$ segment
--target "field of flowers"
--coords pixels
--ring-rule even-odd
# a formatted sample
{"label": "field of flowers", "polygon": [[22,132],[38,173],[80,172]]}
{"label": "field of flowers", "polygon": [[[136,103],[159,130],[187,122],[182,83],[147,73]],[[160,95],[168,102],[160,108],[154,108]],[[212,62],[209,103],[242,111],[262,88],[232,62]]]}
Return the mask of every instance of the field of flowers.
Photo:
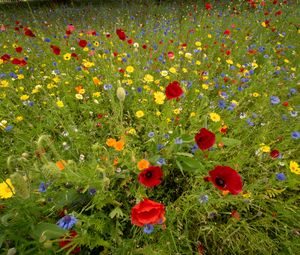
{"label": "field of flowers", "polygon": [[160,255],[177,254],[229,254],[300,254],[300,124],[298,112],[300,104],[298,71],[299,67],[300,15],[297,1],[275,0],[249,0],[245,1],[121,1],[84,3],[74,2],[67,5],[29,3],[0,5],[0,168],[0,254],[129,254]]}

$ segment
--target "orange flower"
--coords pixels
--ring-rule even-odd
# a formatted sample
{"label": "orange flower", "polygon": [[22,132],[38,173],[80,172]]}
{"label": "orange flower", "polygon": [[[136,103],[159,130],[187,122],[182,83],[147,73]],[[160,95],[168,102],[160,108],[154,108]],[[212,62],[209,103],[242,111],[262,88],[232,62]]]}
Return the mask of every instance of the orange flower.
{"label": "orange flower", "polygon": [[116,144],[116,140],[112,138],[110,138],[106,140],[106,142],[107,146],[112,147],[114,147]]}
{"label": "orange flower", "polygon": [[114,146],[115,150],[120,151],[122,151],[124,147],[125,143],[123,140],[120,140],[116,142]]}
{"label": "orange flower", "polygon": [[101,82],[97,77],[93,77],[93,81],[95,85],[100,85],[101,83]]}
{"label": "orange flower", "polygon": [[82,85],[80,85],[75,88],[75,89],[77,92],[78,94],[81,90],[82,89],[83,89]]}
{"label": "orange flower", "polygon": [[143,159],[139,161],[137,165],[139,170],[142,170],[148,168],[150,165],[149,161],[145,159]]}
{"label": "orange flower", "polygon": [[116,157],[113,162],[113,165],[116,166],[117,166],[119,162],[118,163],[118,158]]}
{"label": "orange flower", "polygon": [[65,168],[66,162],[65,160],[61,160],[56,162],[56,166],[61,170],[63,170]]}

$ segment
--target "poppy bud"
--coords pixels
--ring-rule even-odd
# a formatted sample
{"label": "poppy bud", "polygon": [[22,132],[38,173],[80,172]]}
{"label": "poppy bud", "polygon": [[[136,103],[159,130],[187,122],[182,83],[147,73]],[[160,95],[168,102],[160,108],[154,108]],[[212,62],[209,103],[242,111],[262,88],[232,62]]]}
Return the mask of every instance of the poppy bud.
{"label": "poppy bud", "polygon": [[118,87],[117,92],[117,97],[121,103],[122,102],[125,100],[126,93],[124,88],[122,87]]}

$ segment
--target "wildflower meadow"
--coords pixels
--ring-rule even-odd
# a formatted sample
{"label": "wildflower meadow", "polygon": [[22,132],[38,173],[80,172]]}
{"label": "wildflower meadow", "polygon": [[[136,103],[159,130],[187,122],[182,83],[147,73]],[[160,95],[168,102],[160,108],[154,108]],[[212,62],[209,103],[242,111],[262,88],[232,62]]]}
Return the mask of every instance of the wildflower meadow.
{"label": "wildflower meadow", "polygon": [[300,130],[299,111],[300,103],[299,68],[300,14],[299,1],[284,0],[178,1],[71,1],[26,1],[15,3],[0,3],[0,226],[0,253],[9,255],[20,254],[67,254],[214,255],[273,255],[300,255]]}

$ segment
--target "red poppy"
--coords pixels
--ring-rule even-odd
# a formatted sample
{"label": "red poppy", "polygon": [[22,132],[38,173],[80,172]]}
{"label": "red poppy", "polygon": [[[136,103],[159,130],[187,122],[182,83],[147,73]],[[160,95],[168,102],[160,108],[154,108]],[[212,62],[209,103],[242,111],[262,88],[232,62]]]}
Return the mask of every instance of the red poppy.
{"label": "red poppy", "polygon": [[19,46],[20,47],[15,48],[15,49],[17,53],[21,53],[23,49],[23,48]]}
{"label": "red poppy", "polygon": [[87,41],[85,40],[80,40],[78,44],[79,44],[79,46],[83,48],[86,47],[87,43]]}
{"label": "red poppy", "polygon": [[139,182],[147,187],[153,187],[159,185],[161,182],[163,174],[162,169],[158,166],[150,166],[142,171],[138,176],[138,180]]}
{"label": "red poppy", "polygon": [[282,11],[280,10],[276,12],[275,11],[275,16],[280,16],[282,13]]}
{"label": "red poppy", "polygon": [[223,34],[225,35],[229,35],[228,36],[231,34],[230,30],[225,30]]}
{"label": "red poppy", "polygon": [[9,54],[5,54],[1,56],[1,58],[4,62],[10,60],[11,56]]}
{"label": "red poppy", "polygon": [[278,158],[280,154],[281,153],[277,150],[275,149],[270,152],[270,156],[273,158]]}
{"label": "red poppy", "polygon": [[126,42],[128,42],[128,44],[132,45],[134,43],[133,39],[130,39]]}
{"label": "red poppy", "polygon": [[170,83],[169,83],[167,87],[166,88],[166,95],[167,99],[171,99],[178,98],[183,94],[183,91],[178,81],[174,81]]}
{"label": "red poppy", "polygon": [[54,45],[52,45],[50,46],[52,50],[55,55],[60,55],[61,50],[60,49],[60,48]]}
{"label": "red poppy", "polygon": [[[75,230],[71,230],[69,233],[69,235],[64,237],[59,241],[59,245],[61,248],[65,248],[63,247],[67,246],[66,249],[68,249],[71,247],[69,246],[72,241],[72,239],[78,235],[76,231]],[[74,248],[71,253],[74,254],[79,253],[81,249],[80,248],[79,246],[78,246]]]}
{"label": "red poppy", "polygon": [[25,66],[27,63],[24,59],[20,59],[14,58],[11,62],[12,64],[21,66]]}
{"label": "red poppy", "polygon": [[142,47],[143,49],[147,49],[147,45],[143,44]]}
{"label": "red poppy", "polygon": [[126,38],[126,34],[125,33],[122,29],[118,29],[117,28],[116,33],[118,36],[120,40],[124,41]]}
{"label": "red poppy", "polygon": [[211,10],[212,9],[212,5],[210,3],[206,3],[205,6],[206,11],[207,10]]}
{"label": "red poppy", "polygon": [[28,28],[24,28],[25,33],[24,34],[29,37],[36,37],[34,33],[29,29]]}
{"label": "red poppy", "polygon": [[206,177],[206,180],[212,182],[214,186],[220,190],[224,191],[228,191],[232,194],[235,195],[239,194],[242,190],[242,180],[240,175],[233,169],[227,166],[216,166],[213,170],[209,171],[209,177]]}
{"label": "red poppy", "polygon": [[216,138],[215,139],[215,134],[211,132],[205,128],[201,128],[199,132],[195,135],[195,140],[197,144],[197,145],[202,151],[206,150],[210,148],[214,145]]}
{"label": "red poppy", "polygon": [[146,224],[161,224],[164,220],[164,216],[165,212],[164,205],[160,203],[158,203],[148,199],[144,199],[143,201],[133,207],[131,211],[131,221],[133,225],[140,226],[140,227],[145,225]]}

